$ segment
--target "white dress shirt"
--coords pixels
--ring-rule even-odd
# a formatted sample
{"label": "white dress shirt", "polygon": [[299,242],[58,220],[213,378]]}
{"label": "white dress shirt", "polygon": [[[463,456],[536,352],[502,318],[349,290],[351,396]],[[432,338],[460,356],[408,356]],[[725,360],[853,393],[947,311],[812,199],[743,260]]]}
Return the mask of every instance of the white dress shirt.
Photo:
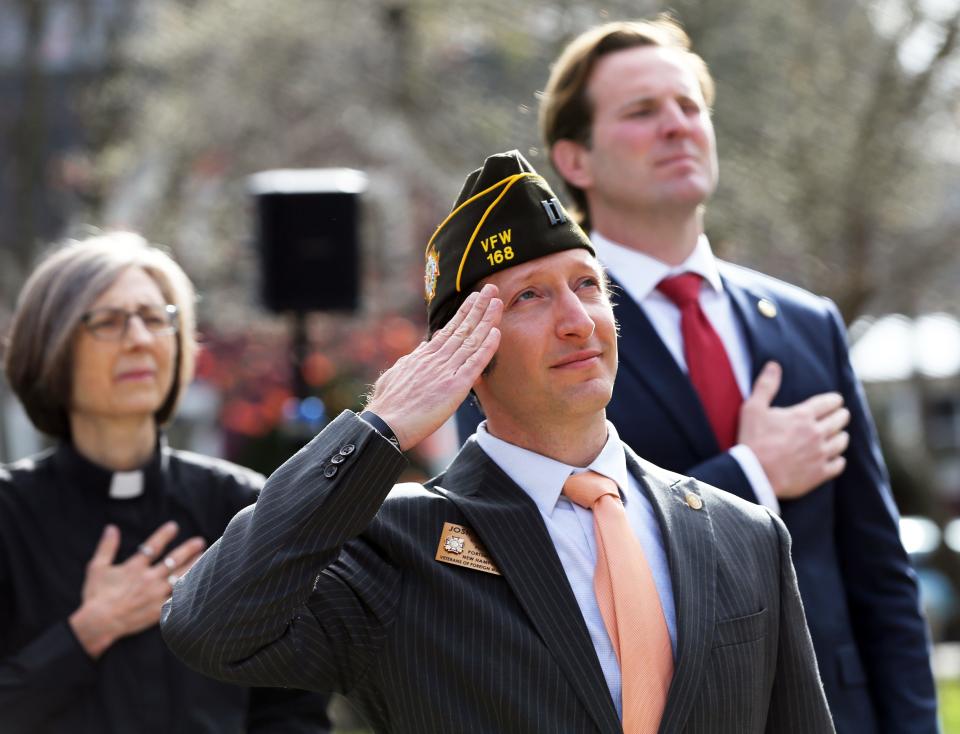
{"label": "white dress shirt", "polygon": [[618,485],[629,524],[638,538],[651,569],[670,635],[673,650],[676,657],[676,618],[671,578],[661,531],[653,508],[636,479],[629,473],[622,444],[614,426],[607,421],[608,439],[602,451],[587,468],[574,467],[501,440],[487,432],[485,420],[477,428],[476,435],[480,448],[536,503],[561,562],[585,621],[618,714],[622,717],[621,675],[617,657],[603,622],[593,587],[596,558],[596,543],[592,511],[575,504],[561,494],[564,482],[571,474],[589,469],[614,480]]}
{"label": "white dress shirt", "polygon": [[[693,252],[682,264],[673,267],[644,253],[617,244],[594,231],[591,236],[598,258],[631,299],[642,308],[662,341],[683,371],[688,372],[683,350],[679,308],[656,287],[664,278],[692,271],[703,276],[705,287],[701,288],[699,299],[701,307],[723,344],[742,395],[747,396],[751,393],[750,360],[746,337],[723,285],[714,255],[705,235],[701,235]],[[779,514],[779,503],[770,482],[754,452],[743,443],[728,449],[745,475],[760,503]],[[630,447],[641,452],[643,447]]]}

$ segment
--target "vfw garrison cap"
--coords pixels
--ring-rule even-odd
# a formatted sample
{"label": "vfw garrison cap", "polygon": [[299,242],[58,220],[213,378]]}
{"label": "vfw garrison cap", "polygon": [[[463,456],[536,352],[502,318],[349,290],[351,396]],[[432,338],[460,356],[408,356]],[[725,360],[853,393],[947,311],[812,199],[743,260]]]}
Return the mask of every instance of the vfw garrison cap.
{"label": "vfw garrison cap", "polygon": [[488,157],[483,166],[468,176],[451,212],[437,228],[426,247],[424,284],[430,332],[438,330],[451,318],[478,281],[496,272],[538,258],[568,249],[583,248],[596,255],[592,245],[580,226],[572,221],[547,183],[516,149]]}

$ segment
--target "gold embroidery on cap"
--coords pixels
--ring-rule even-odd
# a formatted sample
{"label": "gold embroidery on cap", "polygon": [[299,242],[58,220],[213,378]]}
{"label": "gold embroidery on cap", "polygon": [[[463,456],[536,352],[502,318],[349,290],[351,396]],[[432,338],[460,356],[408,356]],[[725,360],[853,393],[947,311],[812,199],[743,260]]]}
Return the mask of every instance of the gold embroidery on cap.
{"label": "gold embroidery on cap", "polygon": [[514,249],[510,244],[512,240],[512,228],[508,228],[479,241],[482,247],[489,265],[491,267],[513,259],[515,255]]}
{"label": "gold embroidery on cap", "polygon": [[425,268],[424,279],[425,298],[428,306],[432,301],[436,293],[437,284],[440,271],[439,266],[439,255],[435,248],[431,248],[427,255]]}
{"label": "gold embroidery on cap", "polygon": [[500,202],[512,186],[519,180],[527,177],[542,178],[537,174],[527,172],[513,175],[500,182],[505,184],[503,189],[494,201],[490,204],[477,224],[467,244],[458,269],[455,284],[455,292],[461,292],[461,278],[463,269],[473,243],[485,221],[490,214]]}
{"label": "gold embroidery on cap", "polygon": [[466,200],[452,211],[447,216],[437,227],[427,244],[425,252],[429,251],[431,245],[436,237],[446,224],[462,209],[474,201],[484,196],[500,186],[509,179],[504,179],[492,185],[483,191],[476,194]]}

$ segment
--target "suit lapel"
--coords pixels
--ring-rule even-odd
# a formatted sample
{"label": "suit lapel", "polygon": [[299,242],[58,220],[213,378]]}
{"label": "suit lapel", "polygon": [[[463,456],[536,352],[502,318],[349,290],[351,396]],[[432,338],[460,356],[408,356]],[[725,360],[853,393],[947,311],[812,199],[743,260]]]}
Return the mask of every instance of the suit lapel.
{"label": "suit lapel", "polygon": [[[675,428],[690,441],[696,455],[703,456],[712,456],[719,453],[719,447],[699,398],[688,377],[680,368],[640,306],[626,295],[615,299],[614,313],[620,326],[618,346],[621,355],[619,369],[630,373],[647,386],[653,399],[661,404],[665,414],[672,418]],[[617,293],[624,291],[615,281],[611,281]]]}
{"label": "suit lapel", "polygon": [[697,696],[713,644],[716,607],[716,573],[715,540],[708,505],[694,511],[686,502],[687,493],[699,494],[695,481],[663,470],[639,458],[625,445],[629,470],[640,480],[658,517],[671,573],[677,625],[677,651],[673,678],[660,728],[661,732],[682,731],[693,701]]}
{"label": "suit lapel", "polygon": [[[755,380],[759,372],[768,361],[775,360],[783,364],[787,346],[783,333],[779,307],[774,298],[753,288],[741,278],[739,269],[729,264],[718,261],[722,281],[729,295],[739,322],[743,326],[751,358],[751,382]],[[759,305],[761,301],[766,301],[774,307],[775,311],[773,316],[764,315]]]}
{"label": "suit lapel", "polygon": [[469,440],[441,480],[453,490],[435,488],[450,499],[465,515],[470,527],[480,538],[535,627],[601,731],[621,732],[620,723],[581,612],[536,505],[479,447],[474,440]]}

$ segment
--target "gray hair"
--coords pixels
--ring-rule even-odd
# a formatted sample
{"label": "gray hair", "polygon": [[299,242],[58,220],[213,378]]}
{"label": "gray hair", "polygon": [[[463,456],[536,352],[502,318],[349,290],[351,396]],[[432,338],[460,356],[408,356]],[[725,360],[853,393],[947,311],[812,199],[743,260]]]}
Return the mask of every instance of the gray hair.
{"label": "gray hair", "polygon": [[171,389],[155,416],[159,426],[171,419],[184,390],[193,377],[196,351],[195,293],[192,283],[180,267],[165,251],[133,232],[110,232],[79,240],[68,240],[58,245],[42,259],[25,284],[19,296],[8,339],[4,365],[8,381],[36,428],[50,435],[69,440],[70,430],[68,414],[71,403],[73,367],[73,346],[83,315],[100,295],[110,288],[122,272],[132,267],[139,267],[154,280],[168,302],[176,306],[179,312],[174,377]]}

